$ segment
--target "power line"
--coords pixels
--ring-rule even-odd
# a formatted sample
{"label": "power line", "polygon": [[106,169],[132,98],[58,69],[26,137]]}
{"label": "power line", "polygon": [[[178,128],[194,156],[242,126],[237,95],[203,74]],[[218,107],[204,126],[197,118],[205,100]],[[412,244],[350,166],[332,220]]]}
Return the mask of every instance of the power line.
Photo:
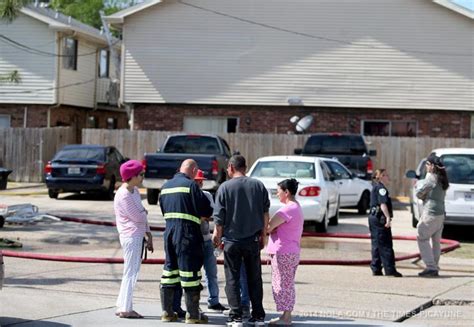
{"label": "power line", "polygon": [[[353,42],[305,33],[283,28],[276,26],[247,19],[200,6],[193,4],[188,3],[181,0],[176,1],[183,5],[195,8],[196,9],[214,14],[242,22],[278,31],[286,33],[319,40],[364,48],[372,49],[385,50],[386,48],[378,46],[357,44]],[[465,57],[472,57],[472,54],[454,53],[437,52],[417,50],[413,50],[399,49],[402,51],[408,53],[415,53],[442,56]]]}
{"label": "power line", "polygon": [[[72,57],[76,55],[72,54],[63,54],[65,55],[60,54],[52,53],[37,49],[33,48],[21,43],[14,40],[2,34],[0,34],[0,41],[4,43],[31,54],[46,56],[59,57]],[[96,49],[95,51],[87,53],[79,54],[77,54],[78,57],[85,56],[94,55],[98,52],[97,51]],[[108,48],[109,47],[106,47],[102,48],[98,48],[98,50],[104,50]],[[114,45],[120,41],[118,40],[111,45]]]}
{"label": "power line", "polygon": [[81,85],[90,83],[96,80],[94,79],[96,78],[85,81],[68,84],[62,85],[63,86],[45,88],[39,89],[28,90],[18,91],[10,91],[12,92],[6,91],[0,91],[0,94],[23,94],[32,93],[51,90],[67,88],[69,87]]}

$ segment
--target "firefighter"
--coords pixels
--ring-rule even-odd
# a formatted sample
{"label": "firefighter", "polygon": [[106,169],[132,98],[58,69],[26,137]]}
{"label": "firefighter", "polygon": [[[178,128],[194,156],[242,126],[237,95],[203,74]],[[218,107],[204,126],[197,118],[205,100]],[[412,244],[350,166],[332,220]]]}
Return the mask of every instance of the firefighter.
{"label": "firefighter", "polygon": [[160,294],[163,312],[161,320],[167,322],[177,320],[177,315],[173,311],[173,301],[176,288],[181,285],[185,292],[185,302],[187,311],[185,322],[190,324],[199,323],[207,323],[208,318],[200,312],[199,305],[201,287],[201,268],[203,264],[203,238],[201,230],[201,217],[210,217],[212,213],[212,208],[209,201],[194,180],[198,170],[197,163],[191,159],[185,159],[181,165],[180,170],[174,177],[163,185],[159,199],[161,210],[166,222],[166,226],[164,234],[164,246],[166,257],[161,279]]}

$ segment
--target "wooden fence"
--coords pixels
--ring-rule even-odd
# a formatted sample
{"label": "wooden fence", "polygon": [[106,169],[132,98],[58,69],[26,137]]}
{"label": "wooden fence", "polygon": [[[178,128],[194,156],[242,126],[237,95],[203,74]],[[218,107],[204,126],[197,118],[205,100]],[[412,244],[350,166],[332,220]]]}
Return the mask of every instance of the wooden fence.
{"label": "wooden fence", "polygon": [[57,151],[64,145],[74,143],[75,137],[73,130],[68,127],[57,127],[53,128],[10,128],[0,129],[0,166],[14,171],[9,176],[10,181],[35,182],[39,182],[43,181],[43,170],[45,163],[51,159]]}
{"label": "wooden fence", "polygon": [[[377,150],[377,155],[374,159],[374,168],[387,168],[392,180],[390,187],[392,195],[409,195],[410,181],[404,177],[406,170],[415,169],[421,159],[429,154],[432,149],[446,147],[474,147],[474,139],[417,138],[403,137],[366,137],[369,148]],[[110,130],[84,129],[82,133],[83,144],[103,144],[114,145],[128,158],[141,159],[146,152],[155,152],[161,145],[168,135],[177,132],[148,131]],[[249,167],[258,157],[272,155],[292,155],[295,148],[301,148],[309,135],[265,134],[252,134],[232,133],[230,134],[220,134],[229,144],[232,151],[237,150],[246,157]]]}

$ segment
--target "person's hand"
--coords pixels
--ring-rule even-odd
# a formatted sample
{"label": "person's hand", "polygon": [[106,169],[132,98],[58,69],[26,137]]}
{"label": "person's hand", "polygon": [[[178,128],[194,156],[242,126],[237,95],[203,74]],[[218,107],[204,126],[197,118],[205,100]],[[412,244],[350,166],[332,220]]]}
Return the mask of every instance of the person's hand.
{"label": "person's hand", "polygon": [[391,226],[391,220],[392,219],[388,218],[386,223],[385,226],[384,224],[385,228],[390,228]]}
{"label": "person's hand", "polygon": [[146,249],[151,252],[153,253],[154,249],[153,244],[153,238],[151,232],[147,232],[146,235]]}
{"label": "person's hand", "polygon": [[222,240],[221,242],[221,237],[220,237],[215,233],[213,233],[212,238],[212,242],[214,246],[215,247],[217,247],[221,244]]}

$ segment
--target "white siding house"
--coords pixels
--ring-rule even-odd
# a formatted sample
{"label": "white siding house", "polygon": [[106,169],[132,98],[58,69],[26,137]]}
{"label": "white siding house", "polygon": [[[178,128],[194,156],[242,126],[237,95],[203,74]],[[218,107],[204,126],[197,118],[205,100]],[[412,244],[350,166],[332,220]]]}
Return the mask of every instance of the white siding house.
{"label": "white siding house", "polygon": [[[106,37],[98,30],[50,9],[36,5],[29,5],[21,9],[17,18],[10,23],[0,20],[0,76],[4,77],[17,70],[21,83],[0,82],[0,114],[11,117],[11,127],[29,127],[54,126],[55,122],[50,120],[56,113],[59,125],[69,125],[65,116],[78,116],[73,124],[80,126],[87,124],[86,111],[100,109],[118,109],[112,95],[109,87],[111,79],[115,79],[114,70],[109,68],[109,73],[99,77],[100,52],[109,48]],[[47,114],[48,121],[40,124],[39,117]],[[120,49],[120,40],[114,40],[116,48]],[[21,117],[31,116],[31,123]],[[69,108],[70,113],[65,113],[61,108]],[[21,124],[15,123],[23,119]],[[37,110],[35,114],[30,110]]]}
{"label": "white siding house", "polygon": [[[383,110],[442,111],[474,112],[474,67],[473,62],[474,18],[445,6],[449,0],[330,0],[179,0],[157,1],[146,2],[107,17],[110,23],[123,29],[121,101],[138,106],[162,104],[181,104],[288,107],[290,99],[296,99],[300,106],[315,108],[349,108],[354,111]],[[469,120],[461,125],[470,126]]]}

